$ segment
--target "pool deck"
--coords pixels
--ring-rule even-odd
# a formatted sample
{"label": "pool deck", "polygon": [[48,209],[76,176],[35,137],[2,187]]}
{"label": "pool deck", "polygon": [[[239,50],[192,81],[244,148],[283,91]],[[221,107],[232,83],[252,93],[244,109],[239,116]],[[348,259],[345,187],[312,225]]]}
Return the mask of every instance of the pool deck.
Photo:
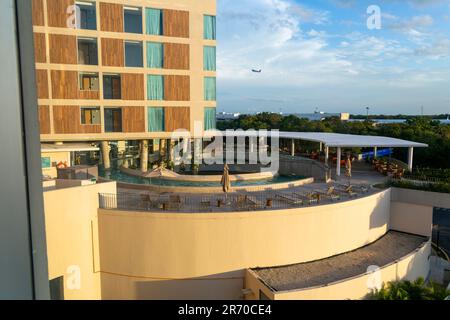
{"label": "pool deck", "polygon": [[[253,211],[285,209],[324,205],[353,200],[369,196],[382,191],[371,186],[386,181],[386,177],[373,170],[361,170],[354,172],[350,182],[354,189],[351,194],[344,191],[343,185],[348,185],[349,181],[348,177],[343,177],[337,181],[329,183],[321,182],[312,182],[298,185],[292,184],[282,184],[276,189],[274,185],[253,187],[249,190],[232,188],[231,192],[227,194],[223,193],[219,188],[201,188],[203,192],[193,192],[191,187],[178,188],[175,192],[170,192],[171,188],[154,188],[150,190],[140,190],[130,187],[119,186],[117,195],[113,202],[118,204],[118,209],[155,212],[168,212],[187,213]],[[327,194],[331,185],[336,189],[332,194]]]}

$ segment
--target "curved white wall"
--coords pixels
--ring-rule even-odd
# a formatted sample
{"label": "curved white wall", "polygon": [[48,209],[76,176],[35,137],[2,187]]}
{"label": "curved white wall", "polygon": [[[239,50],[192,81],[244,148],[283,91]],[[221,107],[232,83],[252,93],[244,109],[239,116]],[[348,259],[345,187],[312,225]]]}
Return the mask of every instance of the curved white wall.
{"label": "curved white wall", "polygon": [[211,298],[234,299],[240,298],[240,291],[243,287],[245,269],[250,268],[292,264],[320,259],[356,249],[372,242],[384,235],[388,229],[390,204],[390,189],[361,199],[322,206],[284,210],[241,213],[181,214],[168,214],[99,210],[98,218],[99,232],[99,245],[102,279],[102,297],[108,299],[154,298],[153,288],[174,298]]}

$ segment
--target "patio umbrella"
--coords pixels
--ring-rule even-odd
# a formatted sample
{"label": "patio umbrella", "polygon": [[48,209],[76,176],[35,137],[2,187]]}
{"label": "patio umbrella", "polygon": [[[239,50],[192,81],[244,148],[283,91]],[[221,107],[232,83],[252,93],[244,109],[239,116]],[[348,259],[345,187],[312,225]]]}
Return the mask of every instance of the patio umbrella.
{"label": "patio umbrella", "polygon": [[229,172],[229,168],[227,164],[225,164],[224,169],[224,170],[221,182],[223,190],[226,195],[226,202],[227,200],[227,195],[231,188],[231,182]]}
{"label": "patio umbrella", "polygon": [[349,185],[351,184],[352,170],[352,165],[351,156],[349,155],[347,156],[346,165],[346,175],[349,179]]}

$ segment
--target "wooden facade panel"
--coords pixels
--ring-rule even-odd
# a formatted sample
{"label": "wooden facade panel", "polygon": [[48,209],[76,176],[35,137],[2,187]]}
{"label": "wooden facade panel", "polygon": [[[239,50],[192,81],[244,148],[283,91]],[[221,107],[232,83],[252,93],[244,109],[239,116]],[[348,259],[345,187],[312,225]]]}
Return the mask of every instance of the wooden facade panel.
{"label": "wooden facade panel", "polygon": [[78,73],[75,71],[56,70],[52,70],[51,73],[52,95],[52,99],[78,99]]}
{"label": "wooden facade panel", "polygon": [[145,132],[145,107],[136,107],[130,106],[128,107],[122,107],[122,124],[123,132],[128,133]]}
{"label": "wooden facade panel", "polygon": [[36,77],[37,95],[38,99],[48,99],[49,97],[48,78],[48,74],[47,70],[41,70],[37,69],[36,72]]}
{"label": "wooden facade panel", "polygon": [[71,13],[67,13],[69,7],[75,4],[75,0],[47,0],[47,11],[48,25],[51,27],[67,28],[67,23]]}
{"label": "wooden facade panel", "polygon": [[54,130],[55,134],[78,134],[97,133],[101,133],[101,125],[81,125],[81,112],[79,106],[53,106],[53,120]]}
{"label": "wooden facade panel", "polygon": [[35,62],[38,63],[46,63],[46,41],[45,34],[43,33],[34,33],[34,40],[35,58]]}
{"label": "wooden facade panel", "polygon": [[190,107],[165,107],[165,127],[166,131],[171,132],[180,129],[184,129],[190,131]]}
{"label": "wooden facade panel", "polygon": [[44,26],[45,23],[44,18],[44,11],[43,0],[32,0],[32,21],[34,26]]}
{"label": "wooden facade panel", "polygon": [[164,69],[190,70],[190,48],[188,44],[184,44],[164,43]]}
{"label": "wooden facade panel", "polygon": [[164,36],[173,37],[190,38],[189,25],[189,12],[187,11],[174,10],[164,9],[163,12],[163,30]]}
{"label": "wooden facade panel", "polygon": [[78,95],[78,99],[83,100],[99,100],[100,98],[100,96],[99,91],[80,90],[79,90]]}
{"label": "wooden facade panel", "polygon": [[121,94],[123,100],[145,100],[144,93],[144,75],[140,74],[121,74]]}
{"label": "wooden facade panel", "polygon": [[165,100],[170,101],[190,101],[190,77],[188,76],[172,75],[164,76],[164,88]]}
{"label": "wooden facade panel", "polygon": [[119,39],[102,38],[102,62],[103,66],[120,67],[124,67],[124,45],[123,40]]}
{"label": "wooden facade panel", "polygon": [[49,106],[39,106],[38,109],[40,129],[40,134],[49,134],[51,133],[50,120],[50,115]]}
{"label": "wooden facade panel", "polygon": [[77,57],[77,41],[75,36],[61,35],[51,34],[49,35],[50,57],[50,63],[59,64],[78,64]]}
{"label": "wooden facade panel", "polygon": [[103,1],[100,5],[100,25],[101,31],[116,32],[123,32],[124,28],[123,13],[123,6],[119,4],[103,3]]}

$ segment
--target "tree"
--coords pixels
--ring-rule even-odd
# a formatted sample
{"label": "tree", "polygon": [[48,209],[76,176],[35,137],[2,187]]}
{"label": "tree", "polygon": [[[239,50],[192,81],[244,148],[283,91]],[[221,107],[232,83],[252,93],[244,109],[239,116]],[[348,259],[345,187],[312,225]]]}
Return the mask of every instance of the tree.
{"label": "tree", "polygon": [[374,290],[368,297],[369,299],[376,300],[443,300],[450,295],[450,290],[446,290],[444,287],[432,282],[426,284],[423,278],[419,278],[413,282],[409,281],[404,281],[390,282],[379,290]]}

